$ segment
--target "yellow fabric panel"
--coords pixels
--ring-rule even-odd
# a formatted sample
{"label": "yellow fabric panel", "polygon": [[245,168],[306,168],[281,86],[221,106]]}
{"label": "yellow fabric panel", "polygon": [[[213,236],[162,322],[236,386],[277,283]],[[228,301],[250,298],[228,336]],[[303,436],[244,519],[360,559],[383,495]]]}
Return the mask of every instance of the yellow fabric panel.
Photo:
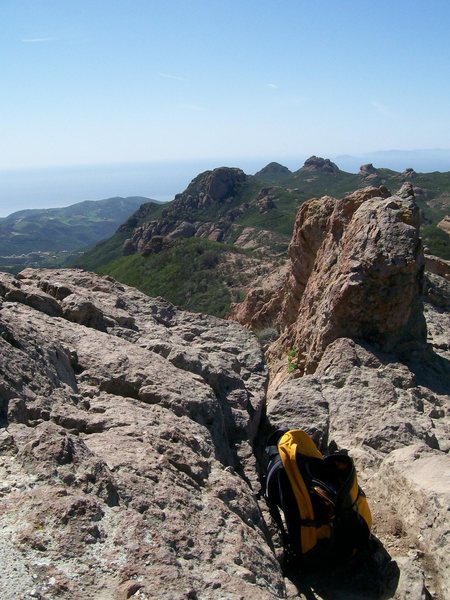
{"label": "yellow fabric panel", "polygon": [[316,529],[316,534],[318,539],[329,539],[331,536],[332,530],[330,525],[324,525]]}
{"label": "yellow fabric panel", "polygon": [[304,455],[323,459],[323,455],[317,448],[310,436],[302,430],[290,430],[281,437],[278,443],[278,449],[281,445],[286,446],[290,446],[294,444],[297,446],[299,452]]}
{"label": "yellow fabric panel", "polygon": [[[305,484],[297,466],[296,459],[297,450],[305,455],[323,459],[323,456],[317,448],[309,436],[301,430],[291,430],[284,434],[278,442],[278,449],[282,462],[287,474],[297,502],[302,519],[314,519],[315,517],[310,497]],[[306,553],[316,545],[319,538],[317,527],[306,527],[302,526],[300,529],[301,545],[302,552]]]}
{"label": "yellow fabric panel", "polygon": [[370,509],[367,501],[365,496],[360,496],[357,502],[357,508],[358,512],[364,520],[368,526],[370,531],[372,527],[372,517]]}
{"label": "yellow fabric panel", "polygon": [[356,473],[355,475],[351,491],[351,498],[352,502],[356,502],[354,509],[359,513],[366,523],[370,531],[372,527],[372,518],[370,509],[367,501],[365,496],[362,492],[358,498],[359,488]]}
{"label": "yellow fabric panel", "polygon": [[355,476],[352,485],[352,487],[350,491],[350,495],[352,503],[354,503],[358,497],[359,489],[357,479],[355,474]]}

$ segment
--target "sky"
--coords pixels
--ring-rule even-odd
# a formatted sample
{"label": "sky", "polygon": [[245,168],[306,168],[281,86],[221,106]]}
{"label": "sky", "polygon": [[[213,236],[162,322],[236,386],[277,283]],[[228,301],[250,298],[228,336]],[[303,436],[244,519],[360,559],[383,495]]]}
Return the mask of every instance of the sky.
{"label": "sky", "polygon": [[446,0],[257,0],[0,0],[0,169],[155,160],[188,160],[200,158],[291,157],[301,154],[348,154],[390,149],[443,148],[450,147],[450,2]]}
{"label": "sky", "polygon": [[[450,149],[450,2],[446,0],[225,0],[0,0],[0,176],[18,170],[173,161],[232,166],[274,160],[299,168],[303,159],[313,154],[321,156],[356,155],[383,150]],[[128,194],[150,195],[152,190],[136,188]],[[0,202],[9,194],[0,188]]]}

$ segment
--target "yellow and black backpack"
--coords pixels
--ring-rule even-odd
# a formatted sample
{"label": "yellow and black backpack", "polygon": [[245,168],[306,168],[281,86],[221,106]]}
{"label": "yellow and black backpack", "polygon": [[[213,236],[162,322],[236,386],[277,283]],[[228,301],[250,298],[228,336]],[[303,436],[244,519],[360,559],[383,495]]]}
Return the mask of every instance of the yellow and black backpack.
{"label": "yellow and black backpack", "polygon": [[358,484],[354,464],[350,457],[342,453],[335,453],[325,456],[320,452],[309,435],[302,430],[285,430],[277,430],[269,439],[266,451],[268,460],[265,481],[265,495],[270,512],[280,531],[285,552],[285,557],[288,561],[300,559],[305,563],[315,564],[316,560],[331,559],[342,560],[350,557],[369,540],[372,521],[370,510],[365,496]]}

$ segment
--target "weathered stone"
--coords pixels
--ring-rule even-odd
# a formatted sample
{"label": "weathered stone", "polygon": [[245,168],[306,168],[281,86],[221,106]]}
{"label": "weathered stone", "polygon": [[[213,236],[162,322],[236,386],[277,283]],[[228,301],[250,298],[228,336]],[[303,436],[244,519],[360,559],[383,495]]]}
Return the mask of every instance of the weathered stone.
{"label": "weathered stone", "polygon": [[331,174],[339,172],[339,169],[336,164],[332,162],[328,159],[324,159],[316,156],[312,156],[306,160],[300,171],[312,172],[329,173]]}
{"label": "weathered stone", "polygon": [[409,352],[414,345],[424,346],[426,333],[420,298],[423,272],[423,259],[418,230],[418,209],[410,198],[390,197],[384,188],[366,188],[338,201],[327,197],[305,203],[299,211],[289,253],[293,264],[286,284],[285,303],[278,321],[286,331],[271,348],[269,356],[277,372],[276,359],[280,360],[292,346],[298,352],[298,365],[301,372],[313,372],[325,349],[335,338],[344,337],[364,339],[386,351],[403,349]]}
{"label": "weathered stone", "polygon": [[427,254],[425,257],[425,267],[427,271],[445,279],[450,282],[450,261],[449,261]]}
{"label": "weathered stone", "polygon": [[[259,489],[252,446],[262,414],[267,374],[258,343],[250,334],[232,322],[179,311],[163,300],[154,300],[111,279],[80,271],[23,271],[19,285],[39,297],[44,285],[65,318],[53,317],[20,302],[3,300],[0,306],[0,342],[2,418],[9,435],[0,437],[1,511],[0,550],[13,545],[18,572],[25,567],[41,597],[74,598],[78,597],[115,598],[130,595],[168,599],[187,597],[222,598],[258,597],[273,598],[283,597],[283,576],[266,539],[266,530],[255,496]],[[5,599],[21,597],[20,583],[13,579],[2,594]],[[89,310],[78,312],[80,322],[75,322],[75,308],[88,304]],[[3,287],[11,286],[11,277],[0,275]]]}

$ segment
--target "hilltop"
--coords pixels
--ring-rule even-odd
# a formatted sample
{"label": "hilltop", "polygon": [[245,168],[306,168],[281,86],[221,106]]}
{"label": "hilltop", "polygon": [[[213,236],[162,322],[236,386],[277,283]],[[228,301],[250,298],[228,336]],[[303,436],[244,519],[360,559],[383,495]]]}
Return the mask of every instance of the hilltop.
{"label": "hilltop", "polygon": [[383,186],[394,192],[406,182],[412,183],[415,198],[421,212],[423,239],[430,253],[450,259],[450,239],[446,231],[438,226],[450,211],[450,173],[417,173],[411,169],[400,172],[375,167],[371,164],[362,165],[359,173],[346,173],[328,159],[312,156],[295,172],[280,164],[272,162],[252,176],[237,168],[221,167],[201,173],[171,202],[161,205],[145,203],[119,227],[112,237],[100,243],[76,260],[76,266],[111,275],[154,296],[162,296],[180,306],[222,316],[227,312],[231,303],[241,301],[251,286],[275,269],[283,270],[298,208],[307,200],[324,194],[339,198],[370,185]]}

